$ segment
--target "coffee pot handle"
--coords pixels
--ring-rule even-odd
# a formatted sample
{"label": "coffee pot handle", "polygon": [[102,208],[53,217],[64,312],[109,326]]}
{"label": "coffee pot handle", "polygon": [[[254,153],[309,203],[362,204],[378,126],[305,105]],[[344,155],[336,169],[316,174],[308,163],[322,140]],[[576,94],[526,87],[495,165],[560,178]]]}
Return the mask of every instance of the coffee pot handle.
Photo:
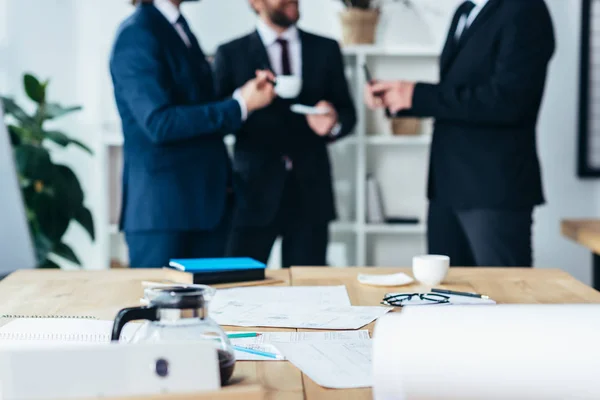
{"label": "coffee pot handle", "polygon": [[123,309],[118,313],[114,321],[112,332],[111,341],[118,341],[120,337],[122,330],[127,323],[131,321],[140,320],[157,321],[158,319],[157,307],[135,307]]}

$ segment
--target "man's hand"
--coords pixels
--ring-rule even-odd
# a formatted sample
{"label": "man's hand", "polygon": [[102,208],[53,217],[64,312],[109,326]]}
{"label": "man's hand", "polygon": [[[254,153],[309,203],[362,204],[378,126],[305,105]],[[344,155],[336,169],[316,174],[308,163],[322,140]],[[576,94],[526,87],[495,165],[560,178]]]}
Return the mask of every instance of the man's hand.
{"label": "man's hand", "polygon": [[274,87],[271,82],[275,80],[273,73],[269,71],[256,71],[256,78],[249,81],[241,88],[241,94],[249,113],[263,108],[269,105],[273,101],[276,96]]}
{"label": "man's hand", "polygon": [[391,82],[379,82],[372,85],[370,90],[374,93],[382,93],[383,105],[388,108],[391,113],[394,114],[402,110],[408,109],[412,108],[414,91],[416,84],[414,82],[400,81],[395,81]]}
{"label": "man's hand", "polygon": [[335,109],[329,102],[325,101],[321,101],[314,106],[318,108],[323,108],[329,110],[328,114],[322,115],[307,115],[307,121],[312,130],[319,136],[326,136],[330,134],[333,128],[338,121],[338,117],[337,113]]}
{"label": "man's hand", "polygon": [[364,100],[368,107],[373,110],[379,109],[384,107],[382,95],[384,93],[380,93],[373,91],[373,86],[379,82],[372,82],[365,85],[364,96]]}

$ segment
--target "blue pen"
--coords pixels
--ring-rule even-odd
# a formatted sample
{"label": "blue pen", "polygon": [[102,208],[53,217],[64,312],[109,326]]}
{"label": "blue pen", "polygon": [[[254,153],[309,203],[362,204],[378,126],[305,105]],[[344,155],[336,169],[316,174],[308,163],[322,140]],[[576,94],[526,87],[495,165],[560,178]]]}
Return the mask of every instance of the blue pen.
{"label": "blue pen", "polygon": [[260,351],[235,345],[231,347],[235,348],[234,349],[239,351],[244,352],[251,354],[262,356],[269,358],[276,359],[282,359],[279,355],[272,353]]}

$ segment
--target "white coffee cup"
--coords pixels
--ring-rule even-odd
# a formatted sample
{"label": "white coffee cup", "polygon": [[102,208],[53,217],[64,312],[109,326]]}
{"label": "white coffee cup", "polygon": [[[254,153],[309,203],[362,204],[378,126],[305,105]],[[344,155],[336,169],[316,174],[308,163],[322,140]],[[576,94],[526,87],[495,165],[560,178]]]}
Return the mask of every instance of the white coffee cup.
{"label": "white coffee cup", "polygon": [[302,87],[302,80],[299,76],[291,75],[280,75],[276,77],[275,93],[281,98],[288,99],[296,98],[300,94]]}
{"label": "white coffee cup", "polygon": [[438,255],[425,255],[414,257],[412,269],[415,279],[421,283],[430,286],[434,286],[443,282],[448,273],[450,265],[450,259],[448,256]]}

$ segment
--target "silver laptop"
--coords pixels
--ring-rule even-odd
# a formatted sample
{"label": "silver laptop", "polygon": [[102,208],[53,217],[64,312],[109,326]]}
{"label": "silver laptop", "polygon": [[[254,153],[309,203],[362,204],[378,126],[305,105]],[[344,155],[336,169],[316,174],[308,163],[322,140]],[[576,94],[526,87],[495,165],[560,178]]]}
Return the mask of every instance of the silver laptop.
{"label": "silver laptop", "polygon": [[18,182],[16,168],[8,132],[4,122],[4,114],[0,104],[0,194],[0,240],[0,276],[4,276],[9,273],[19,269],[35,268],[36,261],[31,238],[26,218],[25,209],[20,188]]}

